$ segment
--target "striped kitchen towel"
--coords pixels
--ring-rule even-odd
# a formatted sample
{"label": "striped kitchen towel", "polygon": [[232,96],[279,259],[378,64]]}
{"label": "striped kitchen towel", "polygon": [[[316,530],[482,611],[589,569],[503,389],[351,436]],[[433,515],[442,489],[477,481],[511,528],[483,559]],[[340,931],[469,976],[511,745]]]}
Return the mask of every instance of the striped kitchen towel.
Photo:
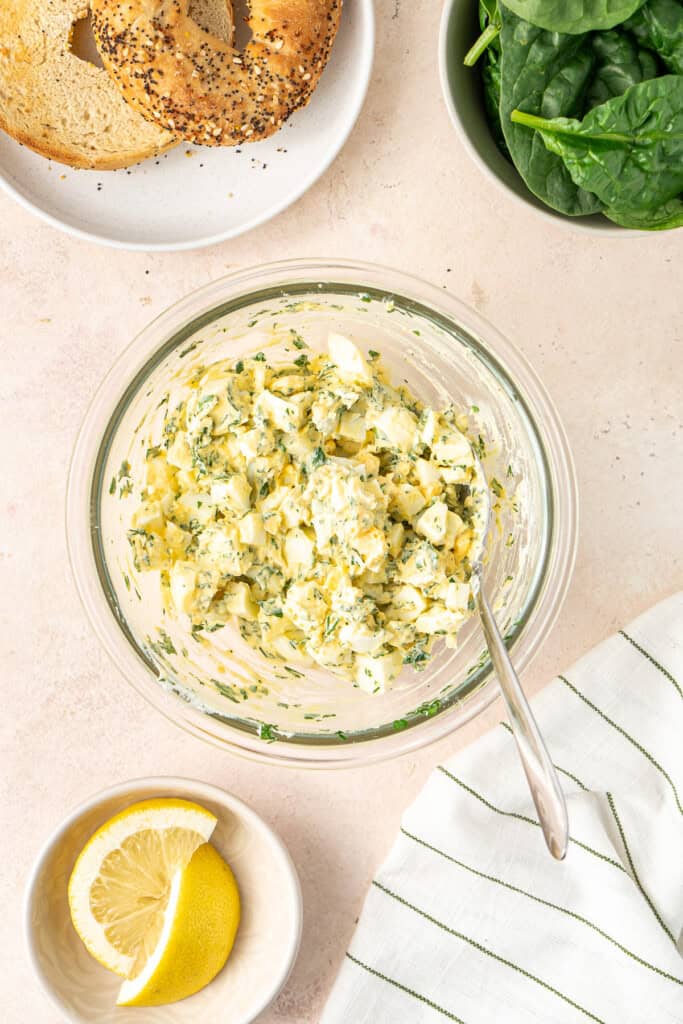
{"label": "striped kitchen towel", "polygon": [[510,733],[503,724],[435,771],[405,817],[393,849],[374,879],[358,925],[320,1024],[435,1024],[447,1020],[465,1024],[681,1024],[683,1017],[683,592],[665,601],[589,653],[534,699],[534,709],[561,777],[567,798],[571,837],[567,859],[559,864],[547,854]]}

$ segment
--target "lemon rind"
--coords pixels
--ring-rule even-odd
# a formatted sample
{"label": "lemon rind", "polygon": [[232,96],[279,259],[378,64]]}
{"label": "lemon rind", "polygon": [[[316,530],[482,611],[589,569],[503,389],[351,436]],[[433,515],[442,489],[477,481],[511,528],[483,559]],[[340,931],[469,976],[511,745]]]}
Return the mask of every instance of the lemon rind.
{"label": "lemon rind", "polygon": [[[118,813],[98,828],[85,845],[75,863],[68,883],[68,899],[73,925],[90,954],[102,965],[122,977],[127,977],[134,965],[134,958],[124,955],[110,945],[90,908],[89,894],[105,856],[121,845],[124,839],[144,829],[181,828],[199,833],[206,843],[214,830],[218,818],[200,805],[177,798],[157,798],[136,803]],[[160,812],[171,811],[176,816],[165,825],[160,823]],[[98,941],[92,941],[96,934]]]}

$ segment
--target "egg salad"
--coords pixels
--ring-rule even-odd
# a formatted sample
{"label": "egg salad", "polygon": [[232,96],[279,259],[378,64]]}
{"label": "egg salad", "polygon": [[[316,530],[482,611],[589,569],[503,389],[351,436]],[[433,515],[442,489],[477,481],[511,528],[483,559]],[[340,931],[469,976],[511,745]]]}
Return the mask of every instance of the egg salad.
{"label": "egg salad", "polygon": [[169,608],[191,620],[193,630],[211,630],[234,621],[244,639],[266,657],[301,665],[316,664],[370,692],[382,692],[406,664],[423,668],[438,637],[454,647],[458,630],[473,609],[468,556],[477,534],[477,514],[482,502],[466,417],[452,407],[437,411],[424,405],[403,386],[393,387],[376,351],[364,355],[348,338],[330,333],[327,353],[314,352],[294,331],[291,362],[270,362],[262,351],[234,362],[220,361],[196,369],[183,383],[179,402],[166,408],[161,438],[146,454],[143,499],[135,511],[129,535],[136,570],[158,570]]}

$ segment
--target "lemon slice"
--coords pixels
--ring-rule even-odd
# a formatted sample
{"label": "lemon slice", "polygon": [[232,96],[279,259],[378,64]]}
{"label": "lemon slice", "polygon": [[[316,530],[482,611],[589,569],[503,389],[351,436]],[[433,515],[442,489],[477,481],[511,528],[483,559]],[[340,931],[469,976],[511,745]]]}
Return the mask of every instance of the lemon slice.
{"label": "lemon slice", "polygon": [[123,981],[116,1005],[147,1006],[167,1004],[186,998],[207,985],[223,967],[231,951],[240,918],[240,902],[238,888],[230,868],[213,846],[207,843],[198,848],[185,868],[177,871],[173,878],[158,944],[140,973],[134,979]]}
{"label": "lemon slice", "polygon": [[157,798],[133,804],[110,819],[94,833],[78,857],[69,881],[68,898],[73,925],[89,952],[102,965],[124,977],[133,977],[141,971],[159,944],[174,877],[189,863],[195,851],[208,840],[216,824],[215,816],[197,804],[176,798]]}

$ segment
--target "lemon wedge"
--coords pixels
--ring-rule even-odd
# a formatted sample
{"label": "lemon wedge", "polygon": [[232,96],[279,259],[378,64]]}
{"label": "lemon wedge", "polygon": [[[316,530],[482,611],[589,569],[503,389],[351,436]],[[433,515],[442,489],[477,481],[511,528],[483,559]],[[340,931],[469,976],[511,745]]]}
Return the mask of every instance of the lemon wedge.
{"label": "lemon wedge", "polygon": [[123,982],[116,1005],[135,1006],[151,1006],[171,1003],[186,998],[207,985],[223,967],[231,951],[240,918],[240,902],[238,888],[230,868],[213,846],[207,843],[198,848],[185,868],[177,871],[173,878],[158,944],[141,972],[134,978]]}
{"label": "lemon wedge", "polygon": [[136,803],[117,814],[100,827],[89,840],[76,861],[68,884],[68,899],[73,924],[89,952],[99,963],[125,978],[133,978],[140,974],[158,949],[167,921],[167,909],[171,900],[174,882],[190,862],[196,850],[207,842],[214,829],[217,819],[208,810],[192,802],[173,798],[156,798]]}

